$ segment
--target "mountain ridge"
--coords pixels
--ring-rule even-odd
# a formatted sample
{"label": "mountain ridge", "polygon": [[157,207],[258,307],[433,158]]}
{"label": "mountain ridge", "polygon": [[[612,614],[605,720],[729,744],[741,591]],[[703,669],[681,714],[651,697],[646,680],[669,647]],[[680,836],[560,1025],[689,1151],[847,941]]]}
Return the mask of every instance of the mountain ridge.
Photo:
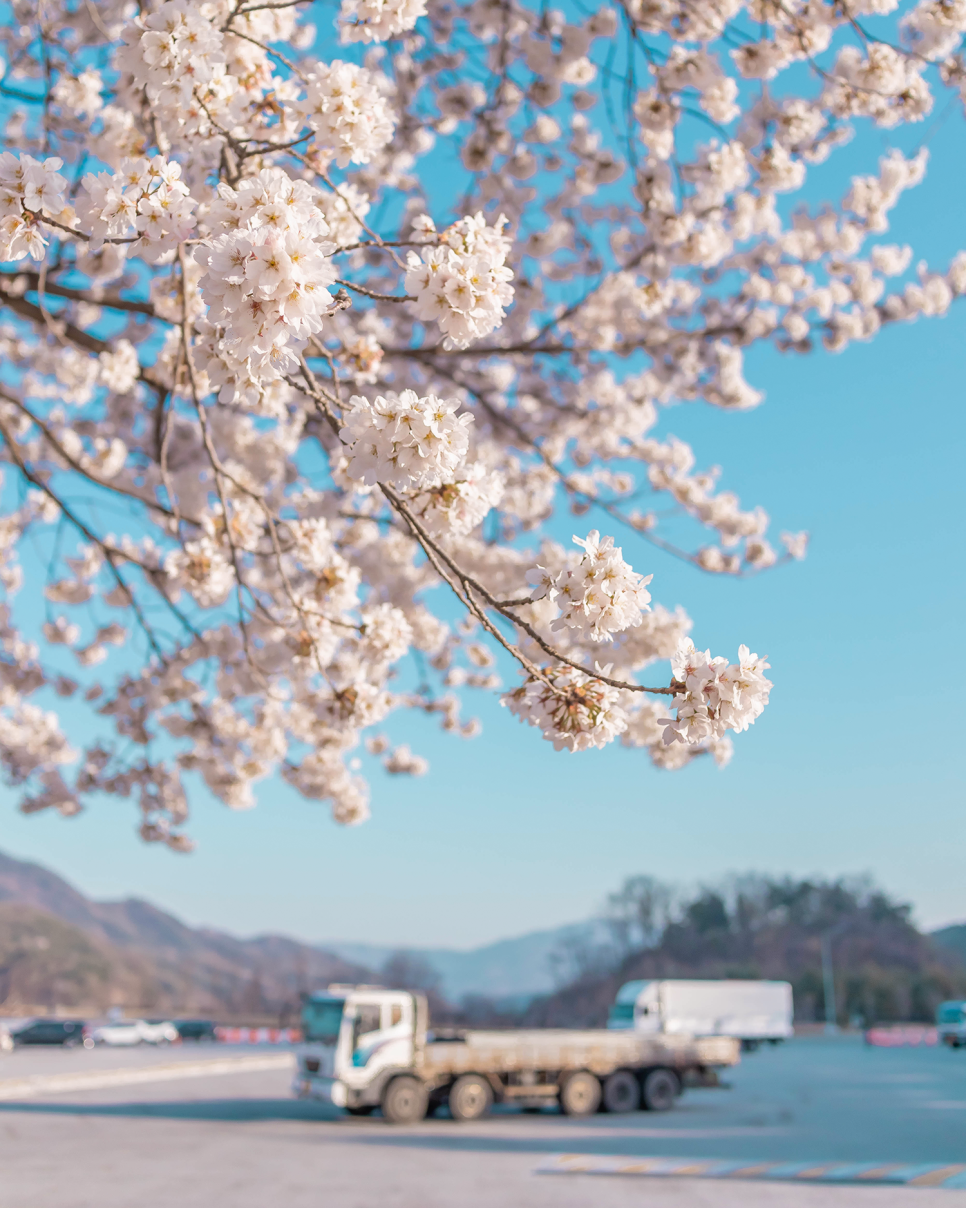
{"label": "mountain ridge", "polygon": [[[237,966],[249,964],[249,981],[273,980],[272,969],[280,964],[286,969],[282,979],[292,995],[330,981],[379,979],[378,970],[399,952],[428,962],[439,979],[438,991],[454,1002],[469,994],[512,1000],[549,992],[570,974],[567,952],[607,941],[606,924],[591,920],[531,931],[464,950],[439,946],[380,945],[337,940],[308,943],[271,931],[244,938],[207,926],[191,926],[137,895],[107,902],[90,899],[61,876],[42,865],[0,853],[0,902],[15,902],[43,911],[85,932],[114,949],[149,953],[157,965],[164,996],[168,1001],[184,985],[186,972],[196,982],[196,964],[214,962],[201,976],[207,988],[202,999],[219,1002],[227,1000],[236,1010],[239,999],[258,999],[258,986],[240,989]],[[278,987],[266,994],[274,1009],[280,1006]]]}
{"label": "mountain ridge", "polygon": [[[69,925],[96,941],[109,967],[121,968],[125,957],[136,956],[144,969],[143,985],[151,987],[152,1001],[133,1004],[139,1007],[207,1013],[294,1014],[301,993],[335,980],[348,981],[365,980],[369,970],[322,949],[281,935],[265,934],[244,940],[213,928],[193,928],[144,899],[133,897],[115,902],[96,902],[86,897],[66,880],[45,867],[0,853],[0,903],[36,912]],[[102,1006],[114,1005],[121,990],[118,978],[105,975],[101,986]],[[36,939],[37,920],[24,917],[19,923]],[[20,960],[40,964],[39,949],[22,952]]]}

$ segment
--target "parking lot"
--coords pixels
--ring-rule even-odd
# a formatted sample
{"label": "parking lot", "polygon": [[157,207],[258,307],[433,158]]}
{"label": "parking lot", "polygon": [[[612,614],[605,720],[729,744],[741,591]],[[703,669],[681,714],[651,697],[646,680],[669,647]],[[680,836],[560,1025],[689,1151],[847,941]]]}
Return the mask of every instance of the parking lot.
{"label": "parking lot", "polygon": [[[672,1113],[566,1119],[549,1111],[535,1116],[502,1110],[474,1125],[460,1125],[442,1117],[405,1130],[388,1127],[378,1116],[360,1120],[290,1096],[285,1051],[241,1046],[188,1045],[156,1050],[22,1050],[0,1059],[0,1208],[222,1208],[309,1208],[505,1208],[624,1208],[633,1204],[657,1208],[928,1208],[966,1208],[966,1191],[887,1186],[810,1186],[760,1181],[538,1173],[538,1167],[554,1155],[740,1159],[749,1162],[966,1163],[966,1053],[937,1049],[869,1049],[854,1037],[800,1039],[747,1057],[731,1077],[732,1089],[688,1091]],[[86,1078],[88,1089],[46,1090],[40,1079]],[[114,1070],[139,1079],[165,1078],[116,1084]],[[216,1072],[201,1063],[220,1061]]]}

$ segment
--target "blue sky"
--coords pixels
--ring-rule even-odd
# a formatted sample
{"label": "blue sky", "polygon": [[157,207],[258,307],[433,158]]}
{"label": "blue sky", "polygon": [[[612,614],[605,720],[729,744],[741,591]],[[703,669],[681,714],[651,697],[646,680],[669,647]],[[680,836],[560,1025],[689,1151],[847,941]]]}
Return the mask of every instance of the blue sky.
{"label": "blue sky", "polygon": [[[658,772],[638,753],[617,749],[573,755],[556,752],[487,697],[468,693],[465,712],[481,716],[485,735],[472,743],[449,738],[420,718],[400,718],[387,729],[430,759],[433,770],[420,780],[373,776],[373,820],[345,831],[330,822],[327,807],[301,801],[281,783],[261,784],[258,809],[238,815],[196,793],[192,831],[199,849],[188,858],[139,843],[131,803],[101,802],[76,819],[18,816],[15,792],[1,788],[0,848],[47,864],[96,897],[142,895],[188,919],[247,933],[278,929],[310,939],[340,938],[393,944],[466,946],[588,916],[629,873],[646,872],[689,885],[745,870],[800,874],[871,873],[890,890],[914,902],[920,922],[935,924],[966,917],[961,711],[954,694],[963,619],[963,478],[966,306],[960,301],[946,318],[899,327],[837,356],[787,357],[765,350],[749,356],[748,378],[768,396],[759,409],[740,416],[683,406],[667,415],[663,428],[693,442],[700,464],[722,464],[722,484],[770,511],[777,529],[809,529],[813,544],[808,561],[745,581],[710,578],[622,535],[625,554],[642,573],[654,573],[654,599],[690,610],[696,642],[732,656],[740,641],[771,657],[775,687],[768,710],[751,732],[737,737],[735,760],[725,772],[699,765],[675,774]],[[935,131],[927,182],[902,200],[887,241],[908,242],[937,268],[965,243],[963,122],[958,116]],[[884,138],[863,137],[815,175],[808,200],[839,195],[849,174],[873,169]]]}

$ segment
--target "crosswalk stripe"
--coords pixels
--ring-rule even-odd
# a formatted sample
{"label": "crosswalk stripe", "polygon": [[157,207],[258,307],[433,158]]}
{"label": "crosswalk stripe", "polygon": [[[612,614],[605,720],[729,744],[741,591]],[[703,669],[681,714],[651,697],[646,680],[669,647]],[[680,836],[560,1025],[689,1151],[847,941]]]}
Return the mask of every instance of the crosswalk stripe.
{"label": "crosswalk stripe", "polygon": [[966,1164],[930,1164],[822,1162],[746,1162],[718,1159],[673,1158],[570,1154],[549,1157],[537,1167],[537,1173],[576,1173],[606,1175],[641,1175],[647,1177],[687,1177],[707,1179],[797,1181],[902,1185],[921,1187],[961,1187],[966,1185]]}

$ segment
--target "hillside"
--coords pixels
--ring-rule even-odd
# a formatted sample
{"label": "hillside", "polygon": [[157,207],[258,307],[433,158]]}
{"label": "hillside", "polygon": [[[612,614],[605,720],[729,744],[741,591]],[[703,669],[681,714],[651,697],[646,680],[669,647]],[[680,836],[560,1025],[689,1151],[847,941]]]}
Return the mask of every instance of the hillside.
{"label": "hillside", "polygon": [[[16,1002],[106,1007],[126,1004],[160,1012],[269,1016],[295,1012],[300,993],[335,980],[364,980],[368,971],[351,961],[283,936],[269,935],[243,940],[213,929],[190,927],[144,900],[133,898],[118,902],[93,902],[60,877],[43,867],[0,855],[0,1008]],[[4,927],[10,934],[11,955],[19,952],[9,974],[4,971],[12,958],[4,959]],[[32,941],[21,951],[17,935]],[[48,941],[49,947],[37,946],[37,938]]]}
{"label": "hillside", "polygon": [[125,954],[76,927],[34,907],[8,901],[0,904],[0,1003],[14,1005],[27,1004],[46,1007],[111,1004],[116,1002],[146,1003],[156,998],[158,989],[150,962],[132,954]]}

